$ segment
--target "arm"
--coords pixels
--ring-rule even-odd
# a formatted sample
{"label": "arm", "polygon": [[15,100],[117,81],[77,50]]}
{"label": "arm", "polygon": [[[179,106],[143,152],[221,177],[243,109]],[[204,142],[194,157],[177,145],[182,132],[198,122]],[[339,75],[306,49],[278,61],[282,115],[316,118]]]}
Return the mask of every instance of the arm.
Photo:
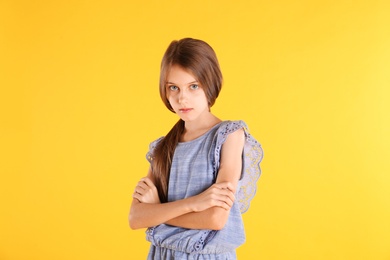
{"label": "arm", "polygon": [[192,212],[200,212],[212,207],[220,207],[227,210],[232,206],[234,199],[234,194],[230,191],[231,187],[231,184],[227,182],[221,182],[214,185],[201,194],[185,199],[167,203],[161,203],[158,197],[157,190],[151,178],[151,171],[149,170],[148,177],[141,179],[137,186],[133,195],[133,200],[130,211],[129,218],[129,224],[132,229],[144,228],[164,223],[173,218]]}
{"label": "arm", "polygon": [[[231,184],[231,190],[235,193],[242,169],[242,154],[245,141],[245,137],[243,129],[240,129],[230,134],[222,147],[221,154],[221,161],[216,184],[227,182]],[[220,230],[225,226],[230,212],[230,206],[228,210],[218,207],[212,207],[200,212],[193,212],[181,215],[166,222],[167,224],[193,229],[205,229]]]}

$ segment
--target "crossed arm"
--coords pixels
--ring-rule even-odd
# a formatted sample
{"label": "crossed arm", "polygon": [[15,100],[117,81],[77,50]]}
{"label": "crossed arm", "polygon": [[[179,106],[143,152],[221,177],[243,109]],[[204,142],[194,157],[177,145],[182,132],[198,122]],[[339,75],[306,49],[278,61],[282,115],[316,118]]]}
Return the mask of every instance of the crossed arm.
{"label": "crossed arm", "polygon": [[222,147],[221,154],[220,166],[216,183],[211,186],[205,191],[195,196],[167,203],[160,203],[157,190],[153,182],[151,170],[149,170],[148,176],[141,179],[136,186],[130,211],[129,218],[129,224],[132,229],[146,228],[164,223],[167,224],[192,229],[208,229],[219,230],[223,228],[228,218],[230,210],[235,199],[234,195],[235,193],[238,181],[241,175],[242,163],[242,153],[245,140],[244,131],[240,129],[229,135]]}

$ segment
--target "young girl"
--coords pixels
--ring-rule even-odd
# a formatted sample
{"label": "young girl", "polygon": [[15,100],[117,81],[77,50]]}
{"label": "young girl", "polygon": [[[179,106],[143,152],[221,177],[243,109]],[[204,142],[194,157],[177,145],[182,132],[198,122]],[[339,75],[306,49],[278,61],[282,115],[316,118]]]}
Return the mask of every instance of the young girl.
{"label": "young girl", "polygon": [[165,137],[160,138],[151,143],[146,157],[151,165],[147,176],[141,179],[136,186],[130,211],[129,220],[131,229],[147,228],[146,235],[151,244],[148,259],[236,259],[235,249],[245,242],[245,235],[241,214],[247,210],[256,190],[256,182],[260,174],[259,164],[263,155],[260,144],[249,134],[246,124],[242,121],[222,121],[211,113],[210,109],[218,96],[222,85],[222,76],[216,56],[212,48],[204,41],[188,38],[170,43],[162,61],[160,80],[160,95],[166,107],[179,116],[179,120]]}

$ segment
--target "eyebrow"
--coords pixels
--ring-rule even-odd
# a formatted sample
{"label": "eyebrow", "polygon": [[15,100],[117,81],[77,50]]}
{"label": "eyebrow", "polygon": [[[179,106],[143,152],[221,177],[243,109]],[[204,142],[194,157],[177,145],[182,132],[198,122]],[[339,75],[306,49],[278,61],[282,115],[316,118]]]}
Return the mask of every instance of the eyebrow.
{"label": "eyebrow", "polygon": [[[187,85],[195,83],[198,83],[198,81],[195,81],[187,83]],[[174,84],[176,83],[170,82],[166,82],[166,84]]]}

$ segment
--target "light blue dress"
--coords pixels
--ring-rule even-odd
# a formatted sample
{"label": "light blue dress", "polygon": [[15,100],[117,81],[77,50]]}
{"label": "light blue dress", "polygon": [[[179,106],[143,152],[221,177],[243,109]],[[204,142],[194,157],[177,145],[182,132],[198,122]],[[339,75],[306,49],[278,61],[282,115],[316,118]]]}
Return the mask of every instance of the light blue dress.
{"label": "light blue dress", "polygon": [[[249,208],[249,204],[256,191],[256,182],[261,174],[260,165],[263,155],[263,151],[259,143],[250,135],[246,124],[242,121],[223,121],[201,136],[191,141],[178,143],[174,153],[169,179],[168,194],[168,202],[179,200],[199,194],[215,183],[219,168],[221,147],[230,133],[242,128],[245,132],[246,140],[243,152],[243,165],[242,174],[237,188],[236,199],[231,209],[228,220],[224,228],[218,231],[214,230],[199,230],[182,228],[163,224],[148,228],[146,232],[146,237],[151,243],[148,259],[160,260],[171,259],[236,259],[236,248],[245,242],[245,233],[241,215]],[[150,143],[147,159],[151,162],[153,158],[153,152],[157,144],[162,138]]]}

